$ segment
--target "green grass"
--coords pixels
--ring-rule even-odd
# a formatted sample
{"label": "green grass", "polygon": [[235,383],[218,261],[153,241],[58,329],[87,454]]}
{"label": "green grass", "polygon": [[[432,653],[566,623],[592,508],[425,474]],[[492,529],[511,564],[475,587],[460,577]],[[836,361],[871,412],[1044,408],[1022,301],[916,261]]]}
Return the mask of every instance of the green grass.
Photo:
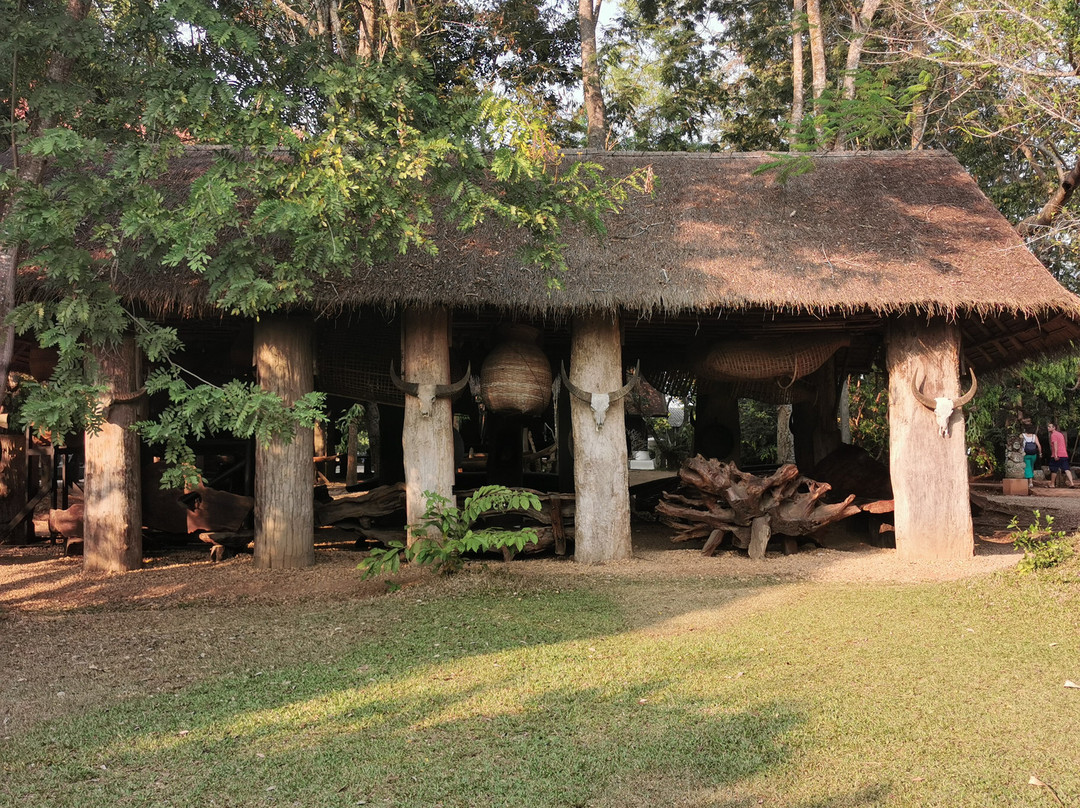
{"label": "green grass", "polygon": [[[1032,774],[1054,787],[1068,806],[1080,806],[1080,690],[1064,689],[1065,679],[1080,681],[1080,569],[1074,564],[1043,573],[1002,575],[960,583],[902,586],[731,582],[723,580],[632,581],[592,576],[540,583],[491,572],[469,572],[456,584],[403,591],[379,600],[341,605],[240,610],[236,630],[252,646],[250,659],[215,641],[205,646],[210,674],[168,693],[112,699],[19,730],[0,743],[0,805],[22,806],[645,806],[1055,806],[1053,793],[1027,783]],[[91,631],[95,621],[139,624],[141,612],[82,616]],[[175,617],[198,633],[200,616],[178,609]],[[120,648],[110,669],[123,676]]]}

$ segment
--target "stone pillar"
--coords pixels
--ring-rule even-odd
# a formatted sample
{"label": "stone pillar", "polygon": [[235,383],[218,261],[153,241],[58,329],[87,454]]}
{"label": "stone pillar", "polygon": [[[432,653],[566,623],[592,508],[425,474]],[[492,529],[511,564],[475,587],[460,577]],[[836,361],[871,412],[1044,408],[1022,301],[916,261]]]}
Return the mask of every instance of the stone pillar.
{"label": "stone pillar", "polygon": [[[297,429],[290,442],[283,438],[274,438],[267,446],[257,441],[255,453],[255,567],[267,569],[288,569],[308,567],[314,565],[314,521],[313,468],[314,444],[313,429]],[[314,338],[311,321],[302,318],[266,317],[256,325],[254,337],[254,362],[259,382],[263,389],[275,392],[289,405],[313,389],[314,361]]]}
{"label": "stone pillar", "polygon": [[140,417],[140,405],[146,398],[139,394],[142,384],[139,352],[132,337],[127,337],[119,345],[95,348],[93,353],[107,390],[101,403],[104,407],[105,421],[97,432],[87,432],[85,436],[84,565],[87,570],[117,572],[138,569],[142,561],[142,499],[139,436],[130,428]]}
{"label": "stone pillar", "polygon": [[[590,404],[575,397],[571,397],[576,502],[575,523],[575,562],[591,564],[630,558],[632,554],[629,514],[628,461],[624,419],[624,399],[611,402],[602,429],[597,427]],[[610,393],[624,386],[619,320],[614,314],[589,314],[575,317],[572,326],[570,381],[576,387],[591,393]]]}
{"label": "stone pillar", "polygon": [[950,436],[941,437],[934,414],[915,398],[912,386],[917,374],[922,381],[921,391],[931,397],[957,398],[960,394],[959,373],[960,332],[957,323],[911,316],[890,322],[887,337],[886,360],[889,384],[890,470],[895,503],[894,524],[898,557],[911,560],[972,558],[974,548],[963,414],[955,410],[949,420]]}
{"label": "stone pillar", "polygon": [[[429,491],[453,500],[454,465],[452,401],[444,396],[425,403],[419,396],[405,395],[402,438],[406,492],[407,524],[418,525],[426,508],[424,493]],[[450,334],[450,317],[447,310],[440,308],[411,308],[404,313],[402,323],[403,382],[425,385],[449,385],[451,372],[449,352]],[[410,530],[409,542],[415,538]]]}

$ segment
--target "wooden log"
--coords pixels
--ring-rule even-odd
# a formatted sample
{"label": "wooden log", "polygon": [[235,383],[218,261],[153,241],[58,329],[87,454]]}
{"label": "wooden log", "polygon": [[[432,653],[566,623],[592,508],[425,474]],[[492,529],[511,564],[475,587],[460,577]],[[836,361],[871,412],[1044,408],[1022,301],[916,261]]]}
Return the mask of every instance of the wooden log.
{"label": "wooden log", "polygon": [[118,345],[94,348],[93,355],[106,388],[101,405],[105,413],[105,420],[97,432],[89,431],[85,434],[84,565],[87,570],[117,572],[138,569],[142,562],[142,510],[139,437],[131,428],[137,420],[145,398],[133,397],[133,392],[141,388],[140,356],[132,337],[126,337]]}
{"label": "wooden log", "polygon": [[[265,569],[292,569],[312,566],[315,561],[312,483],[313,475],[314,438],[312,429],[297,429],[290,443],[277,437],[268,444],[256,441],[255,458],[255,567]],[[263,389],[277,393],[288,406],[313,389],[313,332],[310,321],[298,318],[266,317],[256,324],[254,338],[254,359],[259,382]]]}
{"label": "wooden log", "polygon": [[886,361],[889,378],[890,473],[895,504],[894,520],[898,558],[910,560],[943,560],[971,558],[974,552],[974,537],[970,507],[963,413],[954,411],[948,421],[949,436],[940,436],[934,413],[916,399],[912,386],[917,380],[928,397],[956,398],[960,395],[959,372],[960,333],[958,324],[939,318],[908,316],[890,322],[886,345]]}
{"label": "wooden log", "polygon": [[76,538],[82,538],[84,531],[84,506],[80,503],[75,503],[66,509],[50,509],[48,520],[48,527],[51,535],[59,536],[65,539]]}
{"label": "wooden log", "polygon": [[708,539],[702,549],[701,553],[706,556],[714,556],[728,531],[718,528],[711,531]]}
{"label": "wooden log", "polygon": [[405,492],[406,488],[404,482],[386,486],[380,486],[369,491],[337,497],[326,503],[315,503],[315,515],[317,524],[328,525],[348,519],[368,520],[392,514],[405,509]]}
{"label": "wooden log", "polygon": [[750,558],[756,560],[760,560],[764,558],[771,532],[771,521],[769,515],[764,515],[754,519],[751,526],[751,535],[748,552]]}
{"label": "wooden log", "polygon": [[[632,554],[628,484],[628,458],[624,427],[624,400],[611,401],[602,427],[598,427],[590,404],[574,396],[571,400],[574,456],[574,479],[576,495],[575,562],[590,564],[631,558]],[[576,316],[572,325],[570,381],[577,387],[592,393],[610,393],[624,386],[619,320],[606,312]]]}
{"label": "wooden log", "polygon": [[199,533],[199,540],[211,545],[210,556],[212,561],[217,562],[231,557],[241,552],[246,552],[255,536],[254,531],[213,531]]}
{"label": "wooden log", "polygon": [[559,494],[555,494],[549,497],[548,501],[551,518],[551,526],[554,542],[555,553],[559,556],[565,556],[567,552],[566,535],[564,528],[562,516],[562,502]]}

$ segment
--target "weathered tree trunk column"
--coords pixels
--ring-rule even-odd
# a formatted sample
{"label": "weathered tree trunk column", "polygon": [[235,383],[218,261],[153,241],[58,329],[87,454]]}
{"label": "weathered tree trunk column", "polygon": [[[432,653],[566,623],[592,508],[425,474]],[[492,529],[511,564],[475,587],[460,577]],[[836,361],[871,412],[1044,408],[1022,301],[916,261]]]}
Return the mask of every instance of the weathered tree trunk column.
{"label": "weathered tree trunk column", "polygon": [[934,414],[914,397],[913,386],[917,373],[922,382],[922,392],[929,396],[955,398],[959,395],[959,357],[960,339],[959,326],[937,317],[929,321],[916,317],[903,317],[889,324],[886,359],[889,382],[890,469],[895,505],[895,537],[898,556],[903,559],[964,559],[972,557],[974,548],[965,442],[965,427],[962,412],[956,411],[949,417],[949,437],[941,437]]}
{"label": "weathered tree trunk column", "polygon": [[[406,490],[407,524],[419,525],[426,506],[424,493],[429,491],[453,500],[454,464],[452,400],[440,396],[427,403],[422,396],[406,395],[402,436]],[[451,371],[449,354],[450,326],[449,312],[440,308],[425,309],[411,308],[404,313],[402,323],[403,381],[424,385],[449,384]],[[410,530],[409,543],[415,539]]]}
{"label": "weathered tree trunk column", "polygon": [[87,432],[85,436],[84,565],[87,570],[117,572],[138,569],[142,561],[142,508],[140,454],[140,438],[130,427],[138,420],[141,383],[140,358],[134,339],[127,337],[117,346],[96,348],[94,354],[107,390],[102,401],[106,420],[96,433]]}
{"label": "weathered tree trunk column", "polygon": [[792,413],[795,461],[802,471],[807,472],[841,445],[841,433],[838,417],[838,394],[834,361],[830,358],[816,371],[808,376],[807,381],[818,391],[814,401],[800,401],[793,404]]}
{"label": "weathered tree trunk column", "polygon": [[[300,428],[288,443],[282,438],[275,438],[267,446],[257,441],[255,453],[255,567],[267,569],[293,569],[311,566],[315,563],[313,474],[314,438],[312,428]],[[314,351],[312,326],[309,320],[299,318],[271,317],[260,320],[254,331],[254,361],[259,382],[263,389],[276,393],[289,405],[313,389]]]}
{"label": "weathered tree trunk column", "polygon": [[[590,564],[630,558],[632,554],[629,513],[628,460],[624,421],[624,398],[611,402],[602,427],[598,428],[590,404],[572,396],[571,401],[576,499],[575,524],[575,561]],[[570,382],[577,387],[590,392],[609,393],[623,386],[622,353],[618,318],[607,314],[592,314],[575,317],[572,327]]]}

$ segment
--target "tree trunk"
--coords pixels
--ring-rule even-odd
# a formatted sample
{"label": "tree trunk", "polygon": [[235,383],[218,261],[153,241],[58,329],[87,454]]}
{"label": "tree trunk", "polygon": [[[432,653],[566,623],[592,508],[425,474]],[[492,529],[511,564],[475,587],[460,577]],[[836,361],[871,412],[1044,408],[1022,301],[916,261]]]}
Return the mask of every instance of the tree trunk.
{"label": "tree trunk", "polygon": [[[255,567],[266,569],[292,569],[312,566],[314,562],[313,466],[314,444],[313,429],[297,429],[290,443],[283,438],[273,438],[269,444],[256,443],[255,513]],[[276,393],[288,406],[313,389],[313,335],[310,321],[296,318],[268,317],[256,323],[254,339],[254,359],[259,382],[263,389]]]}
{"label": "tree trunk", "polygon": [[793,0],[792,33],[792,78],[793,94],[791,120],[792,133],[789,141],[794,144],[797,140],[804,112],[804,64],[803,27],[805,20],[805,0]]}
{"label": "tree trunk", "polygon": [[85,522],[84,563],[87,570],[117,572],[138,569],[142,561],[142,518],[140,448],[140,438],[131,428],[138,418],[138,399],[132,396],[141,386],[139,354],[133,339],[128,337],[115,347],[95,348],[94,355],[108,389],[102,402],[106,419],[97,433],[87,432],[85,438]]}
{"label": "tree trunk", "polygon": [[861,58],[875,14],[880,6],[882,0],[864,0],[860,13],[852,18],[852,30],[848,46],[842,89],[842,97],[846,100],[854,100],[856,93],[856,75],[861,62]]}
{"label": "tree trunk", "polygon": [[[368,436],[368,459],[365,469],[366,476],[370,477],[382,475],[385,471],[382,456],[383,447],[381,419],[382,415],[379,403],[369,401],[365,407],[365,417]],[[395,438],[394,443],[399,445],[401,441]]]}
{"label": "tree trunk", "polygon": [[954,411],[949,420],[950,436],[940,436],[934,413],[917,401],[912,390],[917,374],[928,397],[959,397],[959,326],[936,317],[927,324],[923,317],[903,317],[889,324],[886,358],[889,381],[890,469],[895,505],[895,537],[898,557],[910,560],[971,558],[974,549],[965,446],[965,429],[962,413]]}
{"label": "tree trunk", "polygon": [[[576,495],[575,562],[591,564],[630,558],[632,554],[629,514],[628,460],[624,421],[624,403],[622,399],[611,402],[602,427],[598,429],[590,404],[575,397],[570,398],[574,452],[574,476]],[[623,377],[619,321],[607,313],[576,316],[572,326],[570,376],[575,386],[591,393],[609,393],[623,386]]]}
{"label": "tree trunk", "polygon": [[812,67],[812,83],[813,97],[815,101],[820,98],[827,86],[827,80],[824,35],[824,30],[822,22],[820,0],[806,0],[806,7]]}
{"label": "tree trunk", "polygon": [[597,20],[602,0],[597,0],[594,7],[593,0],[579,0],[579,19],[584,106],[587,119],[587,144],[590,149],[602,149],[606,148],[607,129],[605,108],[601,88],[596,31]]}
{"label": "tree trunk", "polygon": [[1049,227],[1055,218],[1069,201],[1080,181],[1080,160],[1078,160],[1070,171],[1064,174],[1060,183],[1042,209],[1036,214],[1025,219],[1017,225],[1016,229],[1020,236],[1026,238],[1032,236],[1041,228]]}
{"label": "tree trunk", "polygon": [[795,463],[795,456],[794,437],[791,430],[792,405],[788,404],[778,406],[777,419],[777,462],[781,464]]}
{"label": "tree trunk", "polygon": [[840,434],[840,440],[842,444],[852,445],[850,406],[850,376],[845,376],[841,384],[839,395],[838,414],[838,419]]}
{"label": "tree trunk", "polygon": [[[426,415],[423,411],[429,406],[417,396],[406,395],[402,439],[406,488],[407,525],[419,525],[426,507],[425,492],[432,492],[453,501],[454,465],[452,403],[448,397],[434,398]],[[402,324],[403,381],[425,385],[448,384],[451,380],[449,349],[450,317],[445,309],[426,309],[410,308],[404,313]],[[409,530],[409,543],[419,537]]]}
{"label": "tree trunk", "polygon": [[354,419],[348,423],[347,441],[346,468],[345,481],[346,485],[353,485],[357,482],[358,444],[358,425]]}

